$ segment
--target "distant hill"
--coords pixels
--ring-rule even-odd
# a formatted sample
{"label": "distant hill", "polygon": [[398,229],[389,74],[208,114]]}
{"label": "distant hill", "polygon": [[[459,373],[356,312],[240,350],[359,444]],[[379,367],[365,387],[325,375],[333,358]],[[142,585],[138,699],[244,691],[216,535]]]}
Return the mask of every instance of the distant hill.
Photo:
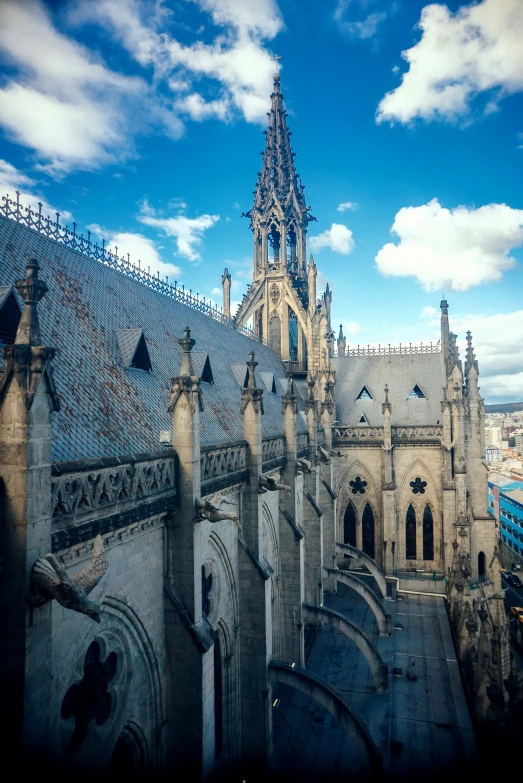
{"label": "distant hill", "polygon": [[487,413],[511,413],[519,411],[523,411],[523,402],[514,402],[516,403],[495,404],[485,405],[485,409]]}

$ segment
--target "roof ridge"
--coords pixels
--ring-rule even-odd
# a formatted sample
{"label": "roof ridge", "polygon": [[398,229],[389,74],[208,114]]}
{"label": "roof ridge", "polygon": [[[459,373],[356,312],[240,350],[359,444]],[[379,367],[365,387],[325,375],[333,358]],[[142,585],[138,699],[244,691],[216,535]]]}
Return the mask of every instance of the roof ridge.
{"label": "roof ridge", "polygon": [[0,205],[0,216],[24,226],[31,230],[117,271],[155,291],[204,314],[259,343],[260,341],[253,331],[245,326],[234,326],[233,319],[224,315],[223,309],[206,302],[206,298],[192,293],[192,289],[186,291],[184,285],[178,287],[176,279],[174,286],[168,282],[167,276],[165,281],[141,268],[139,260],[137,266],[132,263],[128,253],[126,259],[122,256],[118,256],[118,247],[113,251],[106,249],[104,238],[100,245],[91,241],[91,231],[87,230],[87,238],[77,232],[77,223],[73,222],[73,230],[59,222],[60,212],[56,212],[56,221],[42,214],[42,203],[38,202],[39,209],[37,213],[28,207],[24,207],[20,201],[20,192],[16,190],[16,200],[11,199],[9,194],[2,197]]}

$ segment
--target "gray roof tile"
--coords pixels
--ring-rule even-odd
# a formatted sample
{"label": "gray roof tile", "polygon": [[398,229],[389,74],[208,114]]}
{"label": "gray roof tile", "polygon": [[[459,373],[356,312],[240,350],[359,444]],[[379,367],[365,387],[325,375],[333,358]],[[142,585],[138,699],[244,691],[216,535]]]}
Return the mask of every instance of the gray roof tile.
{"label": "gray roof tile", "polygon": [[[16,279],[24,278],[27,258],[36,257],[41,267],[40,275],[50,289],[38,307],[44,343],[58,349],[53,363],[55,380],[61,401],[61,411],[53,416],[53,460],[59,461],[151,451],[159,448],[159,431],[173,428],[167,410],[170,394],[170,379],[180,371],[182,351],[177,342],[185,326],[189,326],[198,352],[210,354],[214,384],[202,384],[204,410],[201,416],[202,444],[208,444],[239,440],[243,435],[243,421],[240,412],[240,390],[231,364],[241,367],[244,377],[250,350],[254,349],[259,371],[272,373],[285,391],[285,369],[276,354],[269,348],[191,308],[154,291],[122,274],[8,219],[0,217],[0,286],[11,286]],[[149,373],[123,368],[116,331],[144,329],[153,370]],[[281,435],[283,428],[280,395],[264,394],[263,436]],[[298,416],[298,432],[306,428]]]}

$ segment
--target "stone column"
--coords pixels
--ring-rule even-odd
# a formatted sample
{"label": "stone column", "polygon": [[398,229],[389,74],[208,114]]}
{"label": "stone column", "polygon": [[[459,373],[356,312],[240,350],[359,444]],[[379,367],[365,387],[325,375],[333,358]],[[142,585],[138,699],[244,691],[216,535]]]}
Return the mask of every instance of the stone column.
{"label": "stone column", "polygon": [[323,600],[323,567],[324,563],[323,550],[323,516],[319,515],[308,499],[307,495],[314,499],[319,497],[319,468],[317,454],[317,432],[318,404],[314,396],[314,379],[310,375],[307,381],[309,392],[305,406],[309,439],[309,447],[311,466],[311,472],[304,475],[303,526],[306,534],[304,542],[305,548],[305,602],[312,604],[321,604]]}
{"label": "stone column", "polygon": [[168,410],[172,413],[173,431],[173,446],[177,454],[178,490],[178,503],[173,523],[168,526],[168,562],[173,564],[166,578],[165,622],[166,630],[168,739],[167,744],[167,767],[173,767],[182,762],[186,773],[194,780],[204,777],[214,762],[213,699],[213,644],[215,635],[202,611],[201,575],[202,551],[201,523],[197,520],[195,503],[200,494],[200,413],[203,408],[200,391],[200,378],[194,375],[190,355],[195,342],[186,326],[183,337],[178,341],[184,351],[179,377],[173,378],[172,395]]}
{"label": "stone column", "polygon": [[3,347],[4,370],[0,377],[0,548],[3,558],[0,582],[0,657],[3,680],[2,701],[7,711],[2,731],[4,744],[13,763],[22,761],[22,747],[33,763],[44,762],[51,751],[49,706],[52,702],[53,686],[51,663],[52,615],[50,601],[35,609],[29,608],[30,576],[35,560],[51,551],[52,500],[51,495],[52,433],[51,428],[52,413],[60,407],[50,365],[55,353],[54,349],[43,345],[39,326],[37,305],[48,290],[47,285],[38,278],[39,268],[35,259],[28,262],[26,279],[17,281],[15,286],[25,303],[14,344]]}
{"label": "stone column", "polygon": [[[336,568],[336,502],[333,496],[334,470],[331,457],[332,447],[332,420],[335,409],[333,394],[334,384],[328,371],[327,373],[327,381],[325,385],[325,398],[321,405],[321,424],[323,432],[323,448],[327,456],[320,460],[319,505],[323,513],[323,545],[324,565],[328,568]],[[333,595],[336,591],[335,578],[331,575],[327,579],[327,588]]]}
{"label": "stone column", "polygon": [[397,529],[395,507],[395,486],[393,470],[393,453],[391,419],[392,407],[388,398],[388,386],[385,385],[385,402],[381,405],[384,419],[384,431],[383,458],[384,459],[382,493],[383,523],[383,556],[382,565],[384,570],[389,573],[393,572],[392,551],[392,541],[396,541],[396,533]]}
{"label": "stone column", "polygon": [[290,491],[281,493],[279,521],[279,533],[281,580],[281,648],[283,661],[303,666],[304,658],[302,606],[304,599],[304,569],[303,536],[301,528],[301,521],[298,517],[297,492],[302,488],[297,486],[296,439],[296,427],[297,399],[294,393],[292,375],[288,374],[287,378],[288,382],[286,394],[282,398],[282,411],[284,420],[285,450],[286,463],[283,473],[283,484],[290,487]]}
{"label": "stone column", "polygon": [[262,496],[259,483],[262,472],[262,438],[261,417],[263,413],[263,391],[256,386],[254,352],[250,353],[248,386],[242,390],[241,412],[243,416],[243,436],[247,444],[247,464],[249,479],[244,491],[242,507],[242,531],[238,554],[239,558],[240,584],[239,589],[241,632],[240,636],[241,714],[242,719],[241,756],[245,764],[246,773],[263,769],[266,765],[271,753],[272,718],[271,707],[271,689],[267,668],[272,652],[270,578],[272,571],[264,558],[262,544]]}

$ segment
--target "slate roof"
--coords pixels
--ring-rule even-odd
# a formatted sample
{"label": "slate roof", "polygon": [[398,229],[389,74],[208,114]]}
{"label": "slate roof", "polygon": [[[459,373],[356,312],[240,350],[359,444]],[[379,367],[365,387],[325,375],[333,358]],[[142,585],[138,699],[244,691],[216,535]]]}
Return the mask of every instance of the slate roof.
{"label": "slate roof", "polygon": [[[58,350],[53,363],[55,380],[61,402],[61,411],[53,416],[53,460],[61,461],[155,451],[160,448],[159,432],[173,427],[167,408],[170,397],[170,379],[180,371],[182,351],[176,340],[182,336],[184,327],[189,325],[197,353],[195,364],[202,364],[201,353],[209,354],[214,383],[202,383],[204,410],[201,416],[201,435],[202,445],[235,441],[243,437],[239,387],[230,364],[244,365],[253,349],[259,372],[272,372],[285,391],[285,369],[273,351],[209,317],[154,291],[124,275],[8,219],[0,216],[0,286],[7,286],[24,277],[27,258],[36,257],[41,267],[40,275],[50,289],[38,307],[43,341]],[[144,329],[153,372],[124,368],[116,331]],[[264,393],[263,436],[282,435],[281,396]],[[298,417],[298,432],[307,430],[302,420]],[[257,386],[264,388],[260,377]]]}
{"label": "slate roof", "polygon": [[[392,406],[391,425],[435,425],[441,421],[441,401],[443,396],[444,376],[442,353],[347,357],[340,357],[333,359],[333,367],[336,371],[336,417],[340,426],[358,426],[362,415],[366,416],[369,426],[383,426],[382,404],[385,400],[384,388],[387,383],[389,390],[389,401]],[[425,395],[425,399],[414,398],[408,399],[416,383]],[[364,386],[367,388],[373,399],[356,399]]]}
{"label": "slate roof", "polygon": [[138,343],[143,333],[143,329],[126,329],[122,330],[117,330],[116,333],[119,347],[124,368],[128,369],[131,365]]}

